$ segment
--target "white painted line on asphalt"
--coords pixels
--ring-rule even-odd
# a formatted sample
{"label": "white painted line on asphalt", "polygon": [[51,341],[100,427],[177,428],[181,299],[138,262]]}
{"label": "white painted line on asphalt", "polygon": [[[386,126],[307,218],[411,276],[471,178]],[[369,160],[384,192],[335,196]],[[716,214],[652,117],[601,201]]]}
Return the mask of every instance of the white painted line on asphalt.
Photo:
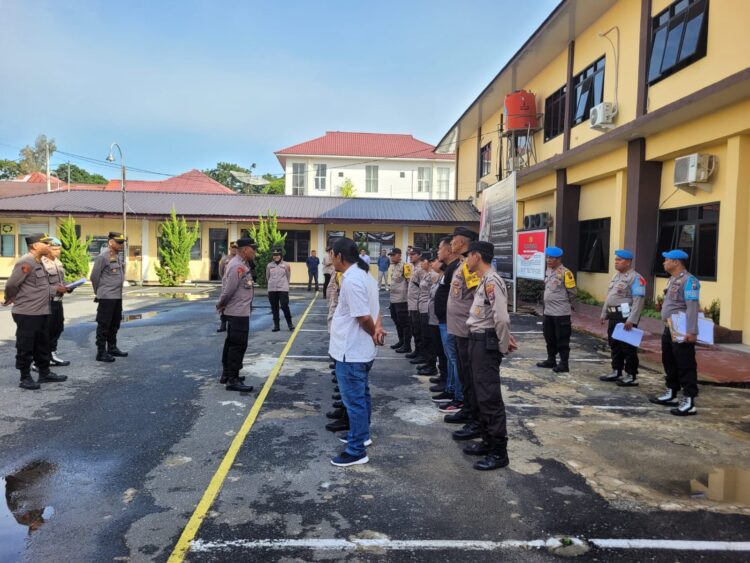
{"label": "white painted line on asphalt", "polygon": [[592,539],[588,541],[600,548],[613,549],[652,549],[682,551],[724,551],[743,552],[750,551],[750,542],[746,541],[731,542],[727,541],[674,540],[632,539]]}
{"label": "white painted line on asphalt", "polygon": [[329,359],[329,356],[325,355],[287,355],[286,357],[290,359]]}
{"label": "white painted line on asphalt", "polygon": [[[482,551],[490,551],[514,549],[524,549],[559,548],[565,545],[584,545],[587,540],[571,537],[564,544],[562,539],[554,538],[531,540],[509,540],[497,541],[475,540],[403,540],[381,539],[344,539],[326,538],[239,540],[216,541],[195,540],[191,544],[190,551],[194,553],[237,549],[244,550],[255,550],[270,549],[274,550],[307,549],[327,551],[357,550],[371,548],[395,551],[433,551],[437,550]],[[587,542],[601,549],[653,550],[684,551],[750,552],[750,542],[674,540],[646,539],[591,539]]]}
{"label": "white painted line on asphalt", "polygon": [[[569,358],[569,362],[609,362],[612,360],[609,358]],[[537,358],[527,357],[520,357],[512,354],[507,356],[507,360],[524,360],[539,361],[543,361],[547,358],[535,357]]]}
{"label": "white painted line on asphalt", "polygon": [[510,408],[540,408],[544,409],[555,408],[565,409],[563,408],[578,409],[590,408],[600,410],[658,410],[651,406],[633,406],[611,405],[590,405],[568,404],[520,404],[506,403],[506,406]]}

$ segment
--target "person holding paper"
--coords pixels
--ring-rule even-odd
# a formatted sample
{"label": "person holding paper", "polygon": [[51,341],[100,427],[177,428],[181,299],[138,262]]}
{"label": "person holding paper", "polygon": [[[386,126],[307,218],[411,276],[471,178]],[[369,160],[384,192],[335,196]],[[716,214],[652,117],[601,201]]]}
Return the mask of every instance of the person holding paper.
{"label": "person holding paper", "polygon": [[[619,249],[614,252],[616,273],[609,284],[607,296],[601,312],[601,324],[608,320],[608,341],[611,351],[612,373],[600,377],[600,381],[615,382],[619,386],[638,386],[636,379],[639,365],[638,352],[636,347],[617,339],[613,339],[612,335],[617,324],[623,323],[625,331],[630,331],[633,327],[637,327],[644,304],[646,292],[646,280],[632,268],[632,263],[634,256],[631,251],[624,249]],[[624,369],[626,376],[622,378]]]}
{"label": "person holding paper", "polygon": [[51,365],[58,366],[68,366],[71,362],[60,358],[57,354],[58,341],[64,329],[63,297],[67,293],[71,293],[73,289],[65,285],[65,270],[60,258],[62,242],[57,237],[49,237],[49,255],[42,257],[42,263],[47,271],[49,280],[50,300],[50,339]]}
{"label": "person holding paper", "polygon": [[[695,355],[695,345],[697,338],[700,289],[700,284],[696,277],[687,271],[688,254],[682,250],[675,249],[661,254],[665,257],[664,268],[671,276],[664,292],[664,301],[661,307],[661,317],[665,324],[665,329],[662,338],[662,362],[665,370],[666,390],[663,395],[649,399],[654,404],[673,406],[677,404],[677,393],[682,389],[683,399],[676,408],[671,409],[671,414],[678,416],[688,416],[697,414],[695,399],[698,395],[697,376],[697,365]],[[671,316],[679,312],[684,312],[686,316],[686,333],[682,342],[678,341],[670,322]]]}
{"label": "person holding paper", "polygon": [[[546,260],[545,287],[543,299],[543,334],[545,339],[547,351],[547,360],[536,363],[536,367],[551,368],[554,373],[569,373],[570,338],[572,333],[571,316],[572,309],[577,293],[576,281],[573,272],[562,264],[563,249],[553,246],[545,249]],[[556,360],[558,353],[560,358],[559,364]]]}

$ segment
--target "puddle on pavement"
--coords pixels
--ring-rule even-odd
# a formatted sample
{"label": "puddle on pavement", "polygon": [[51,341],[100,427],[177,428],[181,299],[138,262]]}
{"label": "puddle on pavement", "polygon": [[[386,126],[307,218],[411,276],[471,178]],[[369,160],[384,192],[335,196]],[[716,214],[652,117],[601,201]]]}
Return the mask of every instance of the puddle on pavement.
{"label": "puddle on pavement", "polygon": [[736,505],[750,506],[750,469],[729,467],[727,468],[715,468],[696,479],[690,481],[691,498],[706,498],[713,501]]}
{"label": "puddle on pavement", "polygon": [[155,311],[150,311],[150,312],[122,315],[122,322],[129,322],[134,321],[151,318],[159,314]]}
{"label": "puddle on pavement", "polygon": [[25,548],[27,538],[37,530],[54,515],[54,509],[46,503],[49,487],[49,480],[56,469],[55,465],[45,461],[33,461],[15,473],[0,479],[0,483],[5,491],[5,503],[0,502],[0,560],[15,560],[22,554]]}
{"label": "puddle on pavement", "polygon": [[126,297],[157,297],[167,299],[173,299],[191,301],[205,299],[210,296],[206,293],[196,293],[174,292],[160,292],[156,293],[146,292],[134,292],[126,294]]}

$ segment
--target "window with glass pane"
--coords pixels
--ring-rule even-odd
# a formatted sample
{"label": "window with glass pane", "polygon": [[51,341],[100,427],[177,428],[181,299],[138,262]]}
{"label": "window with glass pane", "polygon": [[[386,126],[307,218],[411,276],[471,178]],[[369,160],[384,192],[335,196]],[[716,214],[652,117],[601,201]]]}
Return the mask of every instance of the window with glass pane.
{"label": "window with glass pane", "polygon": [[590,109],[603,102],[604,73],[606,57],[602,57],[573,78],[575,98],[571,100],[572,104],[572,125],[577,125],[589,119]]}
{"label": "window with glass pane", "polygon": [[286,234],[283,259],[287,262],[305,262],[309,255],[310,243],[310,231],[281,231]]}
{"label": "window with glass pane", "polygon": [[5,257],[15,257],[15,236],[11,234],[7,234],[0,237],[0,256]]}
{"label": "window with glass pane", "polygon": [[199,237],[195,242],[191,248],[190,253],[190,260],[201,260],[201,238]]}
{"label": "window with glass pane", "polygon": [[315,189],[321,191],[326,191],[327,164],[316,164],[315,167],[316,172],[315,179]]}
{"label": "window with glass pane", "polygon": [[417,192],[431,192],[432,176],[432,168],[428,167],[418,167],[418,175]]}
{"label": "window with glass pane", "polygon": [[449,184],[450,180],[450,168],[446,167],[437,167],[437,183],[436,187],[437,189],[436,197],[440,199],[448,199],[450,194]]}
{"label": "window with glass pane", "polygon": [[653,84],[691,64],[705,56],[707,51],[708,13],[708,0],[679,0],[652,19],[651,50],[649,59],[648,80],[649,84]]}
{"label": "window with glass pane", "polygon": [[337,239],[345,237],[345,231],[327,231],[327,242],[326,247],[331,246]]}
{"label": "window with glass pane", "polygon": [[491,173],[491,142],[483,146],[480,151],[480,177],[483,177]]}
{"label": "window with glass pane", "polygon": [[579,271],[601,273],[607,273],[609,269],[610,222],[610,218],[593,219],[579,222]]}
{"label": "window with glass pane", "polygon": [[366,192],[370,193],[374,193],[378,192],[378,166],[366,166]]}
{"label": "window with glass pane", "polygon": [[668,277],[663,268],[664,259],[661,253],[676,248],[686,251],[688,255],[688,270],[699,278],[707,280],[715,280],[717,275],[718,234],[719,218],[719,203],[714,203],[702,206],[695,206],[671,210],[659,211],[659,233],[657,241],[657,250],[654,260],[653,273],[657,276]]}
{"label": "window with glass pane", "polygon": [[372,259],[378,257],[382,249],[388,250],[392,249],[395,245],[396,234],[392,232],[369,232],[353,231],[353,240],[359,244],[363,242],[366,244],[368,254]]}
{"label": "window with glass pane", "polygon": [[438,247],[439,242],[442,238],[452,236],[447,233],[414,233],[414,246],[421,248],[426,251],[436,251]]}
{"label": "window with glass pane", "polygon": [[292,195],[305,195],[305,171],[306,165],[302,163],[293,163],[292,186]]}
{"label": "window with glass pane", "polygon": [[544,129],[544,140],[545,142],[563,133],[564,129],[566,86],[565,85],[545,99]]}

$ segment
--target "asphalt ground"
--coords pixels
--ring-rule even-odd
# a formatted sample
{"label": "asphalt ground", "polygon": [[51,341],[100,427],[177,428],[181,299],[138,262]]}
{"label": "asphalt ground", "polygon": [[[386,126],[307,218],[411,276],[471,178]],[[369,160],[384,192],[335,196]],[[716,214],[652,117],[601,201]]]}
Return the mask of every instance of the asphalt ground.
{"label": "asphalt ground", "polygon": [[[125,313],[142,317],[122,324],[120,343],[132,356],[109,365],[93,362],[93,322],[86,318],[67,326],[59,349],[75,366],[58,370],[71,380],[33,393],[17,389],[11,344],[0,345],[0,476],[26,475],[26,484],[9,509],[0,505],[0,561],[165,561],[185,537],[186,525],[197,521],[186,561],[495,561],[544,561],[573,556],[592,561],[747,561],[750,515],[741,495],[717,501],[696,491],[691,484],[718,468],[750,468],[748,390],[701,387],[700,416],[680,421],[644,399],[662,387],[657,372],[645,367],[640,388],[616,389],[595,379],[609,368],[603,342],[585,335],[573,335],[572,375],[559,376],[532,366],[545,355],[537,317],[513,316],[513,327],[521,349],[502,363],[503,391],[508,405],[511,467],[490,473],[475,472],[432,402],[426,378],[413,376],[413,366],[387,347],[381,350],[372,371],[373,416],[370,464],[336,469],[328,460],[345,447],[324,427],[333,389],[327,358],[326,302],[316,299],[290,345],[290,332],[272,333],[267,300],[258,296],[244,373],[257,390],[247,395],[227,392],[216,382],[223,335],[217,334],[212,298],[185,301],[156,297]],[[294,319],[299,319],[310,303],[311,293],[295,292],[291,303]],[[33,534],[16,520],[40,513],[45,521]],[[213,484],[217,494],[207,505],[202,501]]]}

